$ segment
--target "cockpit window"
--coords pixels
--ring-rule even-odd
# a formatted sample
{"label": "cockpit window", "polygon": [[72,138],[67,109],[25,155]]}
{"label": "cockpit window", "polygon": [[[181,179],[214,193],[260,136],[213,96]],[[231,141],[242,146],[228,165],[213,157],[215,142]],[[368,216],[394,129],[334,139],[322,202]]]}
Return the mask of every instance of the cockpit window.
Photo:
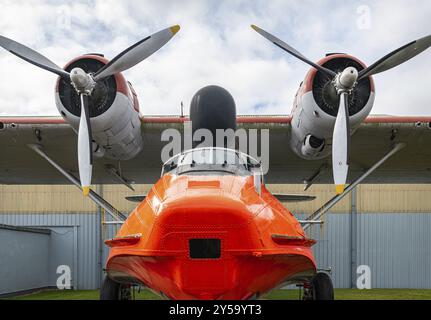
{"label": "cockpit window", "polygon": [[199,148],[186,151],[172,158],[165,163],[162,170],[162,175],[171,172],[177,174],[204,172],[216,172],[230,174],[251,175],[252,171],[257,169],[260,170],[260,163],[253,158],[241,152],[235,150],[223,148],[209,147],[207,148]]}

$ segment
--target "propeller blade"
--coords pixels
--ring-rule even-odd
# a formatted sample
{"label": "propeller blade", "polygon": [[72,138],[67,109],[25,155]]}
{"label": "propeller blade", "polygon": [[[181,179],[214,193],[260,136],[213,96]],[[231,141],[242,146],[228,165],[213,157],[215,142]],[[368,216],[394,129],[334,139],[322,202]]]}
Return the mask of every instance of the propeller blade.
{"label": "propeller blade", "polygon": [[96,81],[108,77],[112,75],[126,70],[134,66],[150,56],[166,44],[180,29],[179,24],[160,31],[140,41],[127,49],[115,57],[107,64],[94,74],[94,80]]}
{"label": "propeller blade", "polygon": [[250,25],[255,31],[274,44],[283,50],[287,52],[306,63],[320,71],[334,77],[336,76],[336,73],[333,71],[317,64],[308,59],[295,49],[283,41],[262,29],[254,25]]}
{"label": "propeller blade", "polygon": [[348,163],[350,136],[350,127],[348,105],[348,94],[343,92],[340,96],[340,103],[338,113],[335,124],[334,129],[332,145],[332,153],[333,171],[334,183],[336,187],[336,193],[341,194],[344,190],[347,178],[349,164]]}
{"label": "propeller blade", "polygon": [[65,71],[50,60],[39,53],[25,46],[6,37],[0,36],[0,46],[11,53],[24,60],[34,65],[51,72],[54,73],[63,78],[69,79],[69,73]]}
{"label": "propeller blade", "polygon": [[88,97],[85,93],[80,95],[81,103],[81,113],[78,136],[78,158],[79,172],[82,189],[85,196],[89,194],[91,182],[92,172],[92,137],[88,104]]}
{"label": "propeller blade", "polygon": [[385,56],[365,69],[364,69],[359,72],[359,80],[369,76],[383,72],[395,67],[409,60],[424,51],[431,46],[431,34],[418,40],[413,41],[401,47]]}

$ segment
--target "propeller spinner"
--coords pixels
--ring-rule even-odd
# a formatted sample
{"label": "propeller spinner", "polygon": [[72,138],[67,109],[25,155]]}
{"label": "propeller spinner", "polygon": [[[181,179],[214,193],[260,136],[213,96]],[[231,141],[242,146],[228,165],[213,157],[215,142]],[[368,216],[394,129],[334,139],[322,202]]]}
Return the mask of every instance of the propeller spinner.
{"label": "propeller spinner", "polygon": [[90,74],[79,68],[75,68],[69,73],[58,66],[50,60],[39,53],[25,46],[6,37],[0,36],[0,46],[22,59],[36,66],[53,73],[71,82],[77,93],[80,97],[81,111],[78,136],[78,164],[82,190],[84,195],[89,195],[92,176],[92,139],[89,106],[88,99],[92,94],[97,82],[117,73],[124,71],[136,65],[147,58],[166,44],[180,29],[179,24],[160,31],[138,42],[122,52],[94,74]]}
{"label": "propeller spinner", "polygon": [[407,61],[425,50],[431,46],[431,35],[409,43],[390,53],[368,67],[359,72],[353,67],[347,67],[342,72],[337,73],[313,62],[300,53],[295,49],[276,37],[254,25],[250,25],[253,29],[265,38],[280,48],[323,73],[332,78],[332,86],[340,99],[338,111],[334,127],[332,143],[332,154],[333,176],[337,194],[343,193],[347,179],[349,164],[350,125],[349,116],[349,97],[353,92],[358,82],[362,79],[395,67]]}

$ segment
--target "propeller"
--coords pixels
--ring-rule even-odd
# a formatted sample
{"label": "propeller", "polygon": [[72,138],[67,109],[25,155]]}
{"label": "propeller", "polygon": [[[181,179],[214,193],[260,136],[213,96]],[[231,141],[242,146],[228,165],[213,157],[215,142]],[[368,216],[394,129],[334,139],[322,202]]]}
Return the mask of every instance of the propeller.
{"label": "propeller", "polygon": [[276,37],[254,25],[250,25],[253,29],[265,38],[280,48],[313,67],[328,76],[332,77],[332,87],[330,93],[335,92],[339,97],[339,107],[334,127],[332,143],[332,154],[333,176],[337,194],[343,193],[347,179],[349,164],[350,127],[349,114],[349,97],[353,92],[358,82],[363,79],[372,75],[389,70],[411,59],[431,46],[431,35],[422,38],[411,42],[390,53],[368,67],[360,71],[353,67],[347,67],[343,71],[338,73],[312,62],[295,49]]}
{"label": "propeller", "polygon": [[36,66],[53,73],[71,82],[77,93],[80,97],[81,107],[81,113],[79,125],[78,140],[78,164],[82,190],[84,195],[89,195],[92,175],[92,157],[93,153],[92,146],[93,145],[91,129],[89,103],[89,98],[92,94],[97,82],[115,74],[131,68],[150,56],[166,44],[180,29],[179,24],[160,31],[138,42],[119,54],[103,67],[94,74],[90,74],[79,68],[72,69],[70,73],[62,69],[50,60],[39,53],[25,46],[6,37],[0,36],[0,46],[22,59]]}
{"label": "propeller", "polygon": [[92,162],[93,158],[92,145],[92,138],[90,122],[88,103],[88,95],[84,93],[80,93],[81,107],[81,113],[78,136],[78,162],[79,168],[80,178],[83,194],[87,196],[90,192],[90,188],[92,175]]}
{"label": "propeller", "polygon": [[50,60],[37,52],[23,45],[8,38],[4,37],[0,35],[0,46],[11,53],[24,60],[32,64],[50,72],[54,73],[63,78],[69,79],[69,73],[65,71]]}
{"label": "propeller", "polygon": [[409,60],[424,51],[431,46],[431,35],[419,39],[411,42],[403,46],[383,57],[368,67],[360,71],[358,81],[366,77],[386,71],[395,67]]}
{"label": "propeller", "polygon": [[267,32],[264,30],[254,25],[250,25],[255,31],[274,44],[283,50],[287,52],[306,63],[320,71],[332,76],[336,76],[336,73],[333,71],[317,64],[308,59],[298,51],[283,41]]}
{"label": "propeller", "polygon": [[97,81],[128,69],[134,66],[147,58],[157,51],[167,43],[180,29],[179,24],[160,31],[138,42],[122,52],[114,58],[107,64],[94,74],[94,80]]}

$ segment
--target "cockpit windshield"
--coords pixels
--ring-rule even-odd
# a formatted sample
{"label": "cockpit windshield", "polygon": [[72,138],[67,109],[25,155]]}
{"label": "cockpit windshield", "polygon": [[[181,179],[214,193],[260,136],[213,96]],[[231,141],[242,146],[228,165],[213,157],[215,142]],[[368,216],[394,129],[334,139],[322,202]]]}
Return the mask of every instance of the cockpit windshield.
{"label": "cockpit windshield", "polygon": [[221,174],[228,174],[251,175],[260,169],[260,163],[256,160],[248,155],[239,151],[231,149],[211,147],[199,148],[185,151],[173,157],[163,165],[162,176],[168,172],[179,175],[187,173],[192,174],[206,172],[210,175],[212,171]]}

